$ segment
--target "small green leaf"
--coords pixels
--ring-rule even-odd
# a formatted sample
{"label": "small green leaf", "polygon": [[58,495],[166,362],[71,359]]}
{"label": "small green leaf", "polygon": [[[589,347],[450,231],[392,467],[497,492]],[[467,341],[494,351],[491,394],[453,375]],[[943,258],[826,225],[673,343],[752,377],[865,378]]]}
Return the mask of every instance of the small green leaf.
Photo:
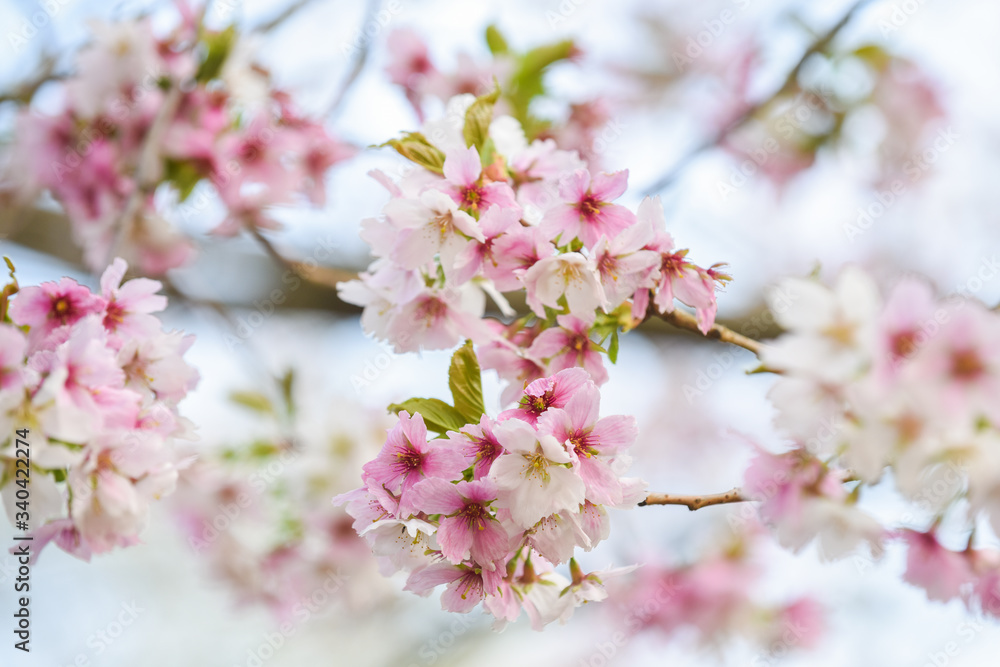
{"label": "small green leaf", "polygon": [[195,76],[196,80],[204,83],[216,78],[220,75],[223,66],[231,51],[235,41],[235,26],[232,25],[220,32],[206,33],[202,39],[206,49],[204,58],[197,69]]}
{"label": "small green leaf", "polygon": [[489,127],[493,117],[494,106],[500,95],[500,86],[494,77],[494,89],[489,93],[480,96],[471,104],[466,113],[463,134],[467,146],[481,150],[489,134]]}
{"label": "small green leaf", "polygon": [[449,385],[456,411],[461,414],[466,423],[478,424],[485,411],[482,389],[480,367],[471,342],[467,342],[453,354],[449,371]]}
{"label": "small green leaf", "polygon": [[509,51],[509,46],[506,39],[497,27],[491,24],[486,30],[485,36],[487,44],[493,56],[507,54]]}
{"label": "small green leaf", "polygon": [[484,168],[488,167],[493,161],[496,154],[496,148],[492,137],[487,137],[480,151],[481,157],[481,163]]}
{"label": "small green leaf", "polygon": [[533,120],[528,112],[533,99],[545,93],[543,78],[548,67],[555,63],[570,58],[575,48],[574,43],[569,39],[552,44],[540,46],[520,56],[517,68],[511,78],[510,89],[506,93],[513,109],[513,114],[525,127],[529,135],[536,131]]}
{"label": "small green leaf", "polygon": [[230,400],[255,412],[274,414],[275,410],[269,398],[265,395],[259,392],[251,391],[235,391],[230,394]]}
{"label": "small green leaf", "polygon": [[377,147],[391,146],[402,156],[427,169],[438,174],[442,174],[445,155],[441,150],[434,146],[419,132],[405,133],[402,139],[391,139]]}
{"label": "small green leaf", "polygon": [[164,178],[175,186],[178,191],[179,200],[182,204],[190,195],[203,176],[197,165],[191,161],[168,158],[164,160]]}
{"label": "small green leaf", "polygon": [[616,328],[611,335],[611,341],[608,350],[608,355],[609,359],[613,364],[617,362],[619,347],[619,333]]}
{"label": "small green leaf", "polygon": [[0,323],[5,322],[8,306],[8,302],[10,297],[18,292],[19,286],[15,274],[15,268],[13,263],[8,257],[4,256],[4,260],[9,270],[9,275],[11,282],[4,286],[0,294]]}
{"label": "small green leaf", "polygon": [[468,423],[455,408],[438,399],[418,398],[411,398],[401,403],[388,405],[388,411],[395,413],[404,410],[411,414],[420,413],[428,429],[441,434],[449,430],[456,431]]}
{"label": "small green leaf", "polygon": [[294,377],[294,369],[289,368],[280,379],[279,383],[283,400],[288,414],[293,414],[295,410],[293,395]]}

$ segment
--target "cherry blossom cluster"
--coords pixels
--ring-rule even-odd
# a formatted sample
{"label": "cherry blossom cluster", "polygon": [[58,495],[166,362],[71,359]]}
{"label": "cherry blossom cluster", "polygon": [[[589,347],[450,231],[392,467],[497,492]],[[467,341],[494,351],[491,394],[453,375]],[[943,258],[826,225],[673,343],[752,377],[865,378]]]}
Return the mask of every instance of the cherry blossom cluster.
{"label": "cherry blossom cluster", "polygon": [[[93,554],[136,544],[147,519],[150,502],[173,492],[181,461],[175,452],[174,439],[192,437],[192,426],[178,413],[177,404],[198,383],[198,373],[182,358],[195,339],[178,331],[164,331],[154,313],[165,308],[167,298],[158,294],[160,283],[142,277],[121,283],[128,265],[120,257],[103,273],[99,295],[69,278],[20,289],[9,303],[9,323],[0,321],[0,427],[4,445],[0,457],[10,474],[4,474],[3,500],[11,522],[24,520],[32,526],[37,552],[49,542],[86,561]],[[16,428],[30,431],[31,468],[29,472],[30,512],[17,503],[23,477],[13,475],[15,457],[12,434]]]}
{"label": "cherry blossom cluster", "polygon": [[[536,630],[557,619],[566,620],[580,603],[605,599],[604,579],[625,570],[584,573],[572,557],[577,548],[589,551],[609,535],[608,507],[631,508],[645,497],[645,482],[620,475],[631,463],[626,451],[638,435],[634,418],[622,416],[599,417],[600,392],[584,370],[573,367],[527,385],[517,406],[493,418],[487,416],[429,441],[424,415],[402,411],[378,456],[363,467],[363,487],[334,500],[347,503],[356,530],[369,542],[386,575],[396,571],[409,572],[406,589],[425,596],[443,584],[442,608],[456,612],[468,612],[480,604],[503,625],[516,619],[523,608]],[[555,565],[570,562],[571,580],[555,571]]]}
{"label": "cherry blossom cluster", "polygon": [[[1000,533],[1000,406],[995,398],[1000,387],[1000,315],[965,294],[938,299],[929,285],[913,276],[900,279],[883,299],[874,280],[859,268],[847,267],[830,289],[812,280],[792,279],[782,286],[786,296],[775,310],[776,319],[788,332],[763,350],[761,358],[766,367],[782,373],[769,395],[778,410],[776,423],[796,444],[791,451],[778,455],[763,453],[747,473],[751,494],[763,499],[762,511],[787,547],[799,548],[819,532],[821,550],[834,557],[842,555],[857,542],[899,537],[910,547],[906,579],[926,588],[932,599],[964,598],[970,605],[1000,616],[1000,554],[974,545],[978,518]],[[912,506],[917,523],[891,532],[856,507],[863,488],[880,483],[891,484]],[[938,540],[953,541],[955,531],[941,531],[941,524],[966,528],[960,549],[950,551]],[[858,483],[849,493],[845,482]]]}
{"label": "cherry blossom cluster", "polygon": [[352,527],[353,520],[342,507],[333,507],[328,498],[357,484],[354,471],[377,451],[390,418],[381,412],[374,414],[341,399],[334,418],[319,424],[305,415],[300,401],[291,402],[292,391],[286,393],[287,402],[254,392],[238,392],[233,397],[256,412],[254,442],[200,448],[199,460],[182,472],[171,504],[189,546],[209,567],[214,578],[225,583],[241,603],[266,606],[280,622],[300,622],[337,602],[344,609],[368,609],[394,598],[392,589],[376,568],[369,548]]}
{"label": "cherry blossom cluster", "polygon": [[324,175],[331,166],[353,155],[356,149],[331,136],[321,125],[297,112],[288,94],[273,87],[268,72],[253,62],[248,40],[238,37],[234,28],[211,32],[181,2],[182,21],[166,35],[157,34],[148,18],[93,24],[93,40],[78,53],[75,72],[61,85],[61,109],[52,116],[32,107],[21,111],[17,120],[15,138],[0,185],[27,203],[46,190],[64,208],[77,243],[83,247],[88,265],[96,272],[116,254],[124,256],[145,274],[160,274],[187,261],[194,250],[191,240],[166,218],[179,201],[183,217],[202,207],[186,201],[198,184],[203,201],[213,188],[227,214],[213,231],[230,236],[247,226],[272,227],[277,224],[268,214],[269,208],[306,199],[321,205],[324,200]]}
{"label": "cherry blossom cluster", "polygon": [[[510,116],[492,116],[496,94],[484,96],[461,95],[450,100],[445,118],[426,122],[422,131],[389,143],[417,165],[396,181],[379,171],[373,174],[392,195],[381,217],[363,220],[362,235],[377,258],[359,280],[340,285],[342,299],[365,307],[361,321],[366,331],[391,343],[397,352],[449,348],[468,337],[482,346],[482,363],[511,382],[504,399],[513,400],[526,383],[573,366],[584,366],[598,385],[607,379],[600,353],[616,357],[618,331],[633,328],[652,309],[662,314],[673,311],[677,300],[695,309],[703,333],[713,325],[716,309],[715,286],[730,279],[715,265],[706,269],[692,263],[667,231],[660,199],[645,199],[635,212],[615,201],[626,191],[628,172],[591,173],[574,152],[561,150],[552,139],[527,141],[519,122]],[[504,292],[522,295],[532,313],[507,325],[484,317],[488,296],[504,314],[514,315]],[[613,341],[608,351],[591,338]]]}

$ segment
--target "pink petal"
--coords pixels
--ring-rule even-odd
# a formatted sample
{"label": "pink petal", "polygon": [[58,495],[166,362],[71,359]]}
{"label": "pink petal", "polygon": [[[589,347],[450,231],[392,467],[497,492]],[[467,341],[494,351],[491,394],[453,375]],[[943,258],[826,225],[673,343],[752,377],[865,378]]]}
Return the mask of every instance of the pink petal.
{"label": "pink petal", "polygon": [[448,152],[443,168],[443,174],[447,180],[456,185],[465,186],[473,185],[479,178],[481,173],[481,161],[477,150],[473,145],[463,150],[453,150]]}
{"label": "pink petal", "polygon": [[598,201],[609,202],[619,197],[627,190],[628,173],[628,169],[611,173],[600,173],[592,176],[590,186],[590,192]]}

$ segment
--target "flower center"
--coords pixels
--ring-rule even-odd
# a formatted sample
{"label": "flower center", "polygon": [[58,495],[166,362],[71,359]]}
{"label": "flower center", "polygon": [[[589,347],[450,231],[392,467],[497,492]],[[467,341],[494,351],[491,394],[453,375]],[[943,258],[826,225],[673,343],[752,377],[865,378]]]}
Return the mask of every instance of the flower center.
{"label": "flower center", "polygon": [[420,468],[422,463],[423,457],[420,453],[411,449],[407,449],[396,453],[397,460],[397,464],[403,471],[411,472]]}
{"label": "flower center", "polygon": [[984,373],[986,369],[981,359],[975,350],[969,349],[955,352],[952,357],[952,367],[951,372],[953,377],[961,381],[970,381],[975,379]]}
{"label": "flower center", "polygon": [[601,202],[596,199],[593,195],[588,194],[578,203],[578,209],[582,217],[589,221],[593,220],[599,215],[600,211]]}
{"label": "flower center", "polygon": [[916,332],[912,330],[898,333],[894,336],[891,342],[891,351],[894,356],[898,358],[907,358],[916,352],[918,346],[916,339]]}
{"label": "flower center", "polygon": [[70,305],[68,301],[65,297],[60,297],[54,304],[53,308],[56,314],[60,317],[65,317],[70,309]]}
{"label": "flower center", "polygon": [[462,194],[462,205],[467,208],[478,209],[483,197],[481,189],[476,186],[471,186],[463,189]]}

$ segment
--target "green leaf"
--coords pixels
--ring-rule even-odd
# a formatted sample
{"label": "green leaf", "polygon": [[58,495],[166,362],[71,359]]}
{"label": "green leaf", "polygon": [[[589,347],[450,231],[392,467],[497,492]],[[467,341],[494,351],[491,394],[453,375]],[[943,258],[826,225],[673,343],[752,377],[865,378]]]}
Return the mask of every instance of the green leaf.
{"label": "green leaf", "polygon": [[500,89],[498,83],[494,77],[494,89],[489,93],[480,96],[471,104],[466,113],[463,134],[467,146],[476,148],[480,152],[488,136],[489,128],[493,118],[494,106],[500,95]]}
{"label": "green leaf", "polygon": [[488,167],[494,160],[496,153],[496,148],[492,137],[487,137],[480,151],[481,159],[481,163],[484,168]]}
{"label": "green leaf", "polygon": [[4,286],[0,294],[0,323],[5,322],[9,298],[18,292],[19,286],[15,274],[15,268],[13,263],[8,257],[4,256],[4,260],[9,270],[9,275],[11,282]]}
{"label": "green leaf", "polygon": [[262,413],[274,414],[275,411],[270,399],[265,395],[259,392],[251,391],[235,391],[230,394],[230,400],[255,412]]}
{"label": "green leaf", "polygon": [[416,413],[421,414],[428,429],[441,434],[449,430],[456,431],[468,423],[461,414],[453,407],[438,399],[418,398],[411,398],[401,403],[388,405],[388,411],[395,413],[405,410],[412,415]]}
{"label": "green leaf", "polygon": [[509,46],[506,39],[497,27],[491,24],[486,30],[485,36],[487,44],[491,52],[495,56],[509,53]]}
{"label": "green leaf", "polygon": [[402,139],[391,139],[377,147],[392,146],[399,154],[417,164],[435,173],[442,174],[445,155],[441,150],[431,144],[420,132],[405,133]]}
{"label": "green leaf", "polygon": [[616,328],[611,335],[611,341],[608,350],[608,355],[609,359],[613,364],[617,362],[619,347],[619,333]]}
{"label": "green leaf", "polygon": [[466,421],[462,425],[469,423],[478,424],[485,410],[482,392],[481,371],[471,341],[467,342],[453,354],[449,371],[449,385],[453,398],[455,408]]}
{"label": "green leaf", "polygon": [[548,67],[555,63],[570,58],[575,48],[573,40],[565,40],[553,44],[540,46],[520,56],[518,67],[511,78],[510,89],[507,94],[513,108],[515,117],[525,125],[531,125],[528,109],[533,99],[545,93],[543,78]]}
{"label": "green leaf", "polygon": [[179,201],[183,203],[190,195],[197,184],[204,177],[195,162],[190,161],[167,158],[164,162],[164,179],[172,183],[177,188],[179,195]]}
{"label": "green leaf", "polygon": [[873,44],[868,44],[858,48],[853,51],[853,55],[859,58],[867,63],[877,70],[883,70],[891,62],[892,57],[883,47]]}
{"label": "green leaf", "polygon": [[294,369],[289,368],[280,379],[279,383],[283,400],[287,411],[290,415],[294,413],[295,409],[293,397],[294,375]]}
{"label": "green leaf", "polygon": [[203,42],[206,48],[205,56],[198,68],[195,75],[196,80],[200,82],[207,82],[218,77],[226,60],[231,52],[235,39],[235,26],[231,25],[223,31],[203,34]]}

